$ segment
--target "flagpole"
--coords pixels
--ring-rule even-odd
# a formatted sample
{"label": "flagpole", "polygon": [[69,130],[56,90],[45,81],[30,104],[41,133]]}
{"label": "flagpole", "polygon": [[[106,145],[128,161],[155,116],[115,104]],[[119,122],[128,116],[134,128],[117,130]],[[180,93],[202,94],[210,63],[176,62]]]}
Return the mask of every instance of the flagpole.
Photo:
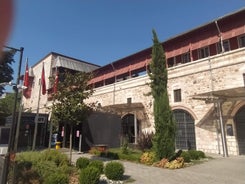
{"label": "flagpole", "polygon": [[[17,152],[18,147],[18,143],[19,135],[20,124],[22,113],[22,112],[24,105],[22,104],[24,92],[24,90],[25,90],[27,89],[22,89],[22,91],[20,99],[20,103],[18,117],[16,131],[15,137],[14,148],[14,152]],[[28,58],[26,58],[26,64],[25,71],[24,80],[24,84],[23,86],[27,88],[28,88],[28,84],[29,86],[28,82],[25,81],[28,80],[29,82],[29,79],[26,79],[26,77],[29,78],[29,74],[28,71],[29,73],[28,69],[29,71],[28,64]]]}
{"label": "flagpole", "polygon": [[35,122],[34,133],[33,138],[32,151],[36,150],[35,149],[36,144],[37,130],[38,126],[39,112],[40,101],[41,91],[41,81],[39,78],[39,88],[38,99],[37,110],[34,122]]}
{"label": "flagpole", "polygon": [[[45,75],[44,72],[44,63],[41,64],[43,64],[42,66],[42,70],[41,79],[39,79],[39,88],[38,99],[37,110],[35,118],[35,123],[33,139],[32,151],[36,150],[35,149],[36,144],[37,132],[38,127],[39,111],[40,104],[41,90],[42,87],[42,94],[44,94],[44,91],[46,93]],[[45,86],[45,90],[44,88]]]}
{"label": "flagpole", "polygon": [[14,152],[17,152],[18,146],[19,132],[20,128],[20,124],[22,113],[23,107],[22,100],[23,96],[22,98],[23,94],[23,93],[22,91],[20,102],[20,104],[18,116],[17,125],[15,137],[14,148]]}

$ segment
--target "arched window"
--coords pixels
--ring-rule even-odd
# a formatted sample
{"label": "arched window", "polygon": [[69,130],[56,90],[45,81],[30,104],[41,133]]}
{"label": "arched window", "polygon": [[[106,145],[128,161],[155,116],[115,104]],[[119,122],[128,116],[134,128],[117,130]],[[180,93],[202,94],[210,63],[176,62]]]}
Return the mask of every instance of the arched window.
{"label": "arched window", "polygon": [[196,150],[195,129],[194,119],[191,115],[191,114],[184,110],[178,109],[173,111],[173,115],[175,119],[176,123],[176,149],[182,149],[186,150],[192,149]]}

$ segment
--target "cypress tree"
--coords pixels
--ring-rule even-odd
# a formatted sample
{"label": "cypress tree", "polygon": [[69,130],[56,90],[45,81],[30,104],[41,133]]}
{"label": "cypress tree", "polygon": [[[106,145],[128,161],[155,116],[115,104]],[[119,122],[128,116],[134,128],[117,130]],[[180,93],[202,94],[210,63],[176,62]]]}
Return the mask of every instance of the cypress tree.
{"label": "cypress tree", "polygon": [[152,60],[150,64],[150,69],[149,76],[151,81],[150,85],[151,89],[151,93],[154,99],[153,108],[155,123],[155,133],[153,139],[153,148],[157,159],[168,158],[174,154],[175,150],[175,124],[172,113],[169,103],[167,87],[167,83],[168,79],[167,72],[165,54],[162,46],[159,42],[155,30],[153,30],[153,39],[152,56]]}

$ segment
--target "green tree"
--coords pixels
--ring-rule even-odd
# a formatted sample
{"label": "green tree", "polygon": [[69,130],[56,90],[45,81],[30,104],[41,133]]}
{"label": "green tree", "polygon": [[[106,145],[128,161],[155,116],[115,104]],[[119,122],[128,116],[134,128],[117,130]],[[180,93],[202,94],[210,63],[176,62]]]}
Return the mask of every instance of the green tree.
{"label": "green tree", "polygon": [[169,103],[167,87],[167,83],[168,79],[167,72],[165,54],[163,48],[161,44],[158,40],[155,30],[153,30],[153,39],[152,56],[152,60],[150,64],[150,72],[148,72],[151,81],[150,85],[151,89],[151,93],[154,99],[153,109],[154,113],[155,125],[155,133],[153,139],[153,148],[156,154],[156,159],[168,158],[174,154],[175,150],[175,124],[172,113]]}
{"label": "green tree", "polygon": [[[14,102],[15,94],[13,93],[6,93],[6,96],[0,99],[0,125],[4,125],[5,123],[5,118],[8,116],[12,115],[13,111]],[[18,108],[18,103],[17,106]]]}
{"label": "green tree", "polygon": [[72,141],[73,127],[87,120],[87,116],[88,117],[92,109],[90,106],[84,103],[84,100],[88,98],[92,95],[93,90],[88,87],[88,82],[91,78],[90,74],[84,72],[80,72],[72,73],[67,71],[59,75],[61,82],[58,83],[57,92],[53,95],[52,117],[52,121],[58,123],[62,122],[67,123],[70,127],[70,161],[71,163],[72,149]]}
{"label": "green tree", "polygon": [[[15,51],[12,50],[8,51],[3,51],[3,52],[0,58],[0,83],[9,82],[12,80],[13,80],[13,70],[11,66],[14,61],[14,60],[13,56],[14,58]],[[2,95],[4,90],[4,86],[1,86],[0,84],[0,96]]]}

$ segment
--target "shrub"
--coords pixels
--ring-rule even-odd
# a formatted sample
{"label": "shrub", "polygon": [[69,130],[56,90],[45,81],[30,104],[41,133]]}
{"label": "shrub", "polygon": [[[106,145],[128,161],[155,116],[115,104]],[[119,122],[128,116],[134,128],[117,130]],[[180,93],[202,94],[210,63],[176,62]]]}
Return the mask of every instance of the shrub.
{"label": "shrub", "polygon": [[104,157],[117,160],[119,159],[119,157],[118,153],[116,153],[108,151],[109,152],[101,152],[100,155],[102,157]]}
{"label": "shrub", "polygon": [[201,158],[206,158],[206,156],[204,152],[202,151],[197,151],[197,153],[200,159]]}
{"label": "shrub", "polygon": [[164,158],[162,159],[156,163],[155,162],[154,166],[164,168],[167,162],[168,164],[169,160],[165,158]]}
{"label": "shrub", "polygon": [[97,149],[98,148],[92,147],[89,151],[89,153],[94,155],[99,156],[102,152]]}
{"label": "shrub", "polygon": [[140,156],[141,158],[142,153],[138,153],[129,151],[128,154],[124,154],[120,153],[118,155],[120,160],[126,160],[130,161],[139,162],[140,160]]}
{"label": "shrub", "polygon": [[121,152],[124,154],[128,154],[128,138],[124,137],[126,138],[123,138],[123,143],[121,147]]}
{"label": "shrub", "polygon": [[24,161],[28,161],[32,163],[32,165],[33,165],[38,162],[39,162],[41,156],[40,152],[32,151],[28,151],[26,152],[22,152],[18,154],[17,155],[16,160],[19,162]]}
{"label": "shrub", "polygon": [[63,154],[57,150],[44,150],[46,151],[42,152],[40,160],[41,158],[41,160],[52,161],[59,167],[63,165],[68,165],[69,162],[68,159],[67,155]]}
{"label": "shrub", "polygon": [[61,184],[69,184],[69,178],[67,174],[58,172],[55,172],[53,173],[46,178],[44,179],[44,183],[47,184],[56,184],[54,183]]}
{"label": "shrub", "polygon": [[153,133],[148,133],[150,134],[146,133],[142,133],[138,139],[138,147],[141,151],[145,151],[147,149],[151,149],[152,147],[152,145]]}
{"label": "shrub", "polygon": [[194,150],[188,150],[188,152],[191,158],[191,160],[198,160],[199,158],[199,157],[198,153]]}
{"label": "shrub", "polygon": [[155,159],[155,153],[153,152],[145,152],[145,154],[144,152],[140,158],[140,162],[144,164],[151,165],[154,163]]}
{"label": "shrub", "polygon": [[184,161],[188,163],[191,162],[191,158],[189,152],[185,151],[184,150],[181,154],[181,157],[183,157]]}
{"label": "shrub", "polygon": [[[40,152],[34,151],[36,152],[22,152],[18,154],[16,160],[18,165],[17,166],[17,177],[21,179],[18,180],[23,183],[30,183],[30,181],[33,181],[41,183],[66,183],[61,181],[65,181],[68,177],[67,173],[70,173],[71,169],[71,168],[68,163],[68,159],[67,155],[59,152],[60,151],[54,150],[46,150],[44,151]],[[58,182],[51,182],[53,181],[60,181]]]}
{"label": "shrub", "polygon": [[40,181],[40,177],[37,171],[33,169],[32,168],[32,163],[28,161],[21,161],[17,163],[16,176],[16,177],[19,183],[20,182],[25,183],[29,183],[34,180],[39,181]]}
{"label": "shrub", "polygon": [[89,167],[94,167],[98,169],[101,175],[103,173],[104,167],[103,161],[99,160],[93,160],[91,161],[90,162],[88,166]]}
{"label": "shrub", "polygon": [[104,171],[107,178],[111,180],[122,180],[124,172],[124,166],[122,165],[123,164],[115,161],[113,161],[108,163],[107,163],[105,167],[105,171]]}
{"label": "shrub", "polygon": [[182,150],[178,150],[178,151],[169,157],[169,162],[173,161],[174,160],[179,157],[180,157],[180,156],[182,152]]}
{"label": "shrub", "polygon": [[57,168],[56,164],[54,162],[48,161],[41,161],[37,163],[32,167],[40,174],[40,177],[41,175],[43,179],[47,177],[51,174],[55,172]]}
{"label": "shrub", "polygon": [[179,157],[174,160],[170,162],[168,162],[165,164],[165,168],[174,169],[183,168],[184,166],[184,161],[183,157]]}
{"label": "shrub", "polygon": [[195,150],[190,150],[182,152],[181,157],[183,157],[185,161],[186,162],[190,162],[192,160],[198,160],[202,158],[205,158],[206,157],[204,152]]}
{"label": "shrub", "polygon": [[100,172],[98,168],[92,167],[88,167],[82,170],[81,171],[79,177],[79,183],[82,184],[98,184],[99,182],[100,176]]}
{"label": "shrub", "polygon": [[191,150],[189,150],[188,153],[189,153],[192,160],[198,160],[202,158],[205,158],[205,153],[201,151]]}
{"label": "shrub", "polygon": [[84,169],[85,168],[89,165],[90,161],[88,158],[84,157],[81,157],[77,159],[76,163],[76,167],[80,169]]}

